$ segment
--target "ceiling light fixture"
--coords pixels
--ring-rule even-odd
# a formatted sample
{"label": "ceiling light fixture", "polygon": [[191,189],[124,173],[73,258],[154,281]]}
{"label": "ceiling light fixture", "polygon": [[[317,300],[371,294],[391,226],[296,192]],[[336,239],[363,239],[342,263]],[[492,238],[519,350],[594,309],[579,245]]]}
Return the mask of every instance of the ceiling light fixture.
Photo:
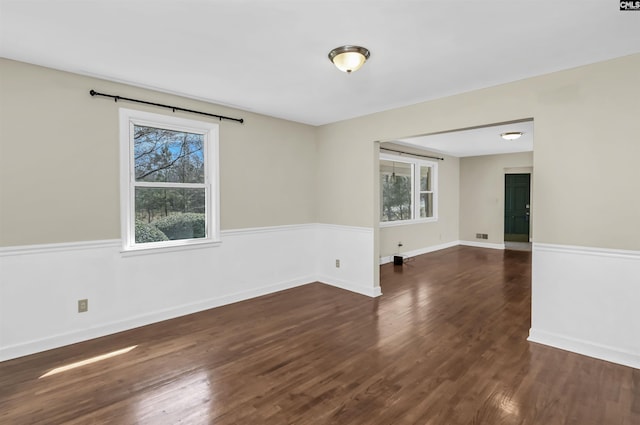
{"label": "ceiling light fixture", "polygon": [[360,69],[370,56],[370,53],[368,49],[359,46],[345,45],[334,49],[329,52],[328,56],[332,63],[340,70],[347,73],[351,73]]}
{"label": "ceiling light fixture", "polygon": [[520,138],[524,133],[522,132],[506,132],[501,134],[501,137],[506,140],[515,140]]}

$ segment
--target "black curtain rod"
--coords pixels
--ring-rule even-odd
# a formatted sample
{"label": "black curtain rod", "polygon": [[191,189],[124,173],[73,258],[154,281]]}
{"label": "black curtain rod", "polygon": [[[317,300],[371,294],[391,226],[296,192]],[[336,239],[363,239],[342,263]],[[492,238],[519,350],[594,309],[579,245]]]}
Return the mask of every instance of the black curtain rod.
{"label": "black curtain rod", "polygon": [[397,153],[402,154],[410,155],[427,158],[434,159],[442,161],[445,160],[443,159],[445,158],[426,155],[416,154],[408,152],[400,151],[381,147],[380,150],[383,150]]}
{"label": "black curtain rod", "polygon": [[214,114],[184,108],[151,102],[135,99],[120,96],[101,93],[97,92],[94,90],[90,90],[90,96],[101,96],[106,97],[113,98],[115,102],[121,100],[138,103],[161,107],[174,110],[172,112],[180,111],[198,114],[212,117],[217,118],[220,120],[229,120],[238,122],[243,124],[244,120],[241,118],[235,118]]}

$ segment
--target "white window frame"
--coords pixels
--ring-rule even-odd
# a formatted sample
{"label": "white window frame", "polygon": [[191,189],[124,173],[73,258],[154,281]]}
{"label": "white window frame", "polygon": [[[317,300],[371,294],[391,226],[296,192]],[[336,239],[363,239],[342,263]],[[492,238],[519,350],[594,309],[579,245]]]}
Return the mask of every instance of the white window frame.
{"label": "white window frame", "polygon": [[[380,227],[389,227],[414,224],[433,222],[438,222],[438,161],[433,161],[390,154],[380,153],[379,159],[381,160],[411,164],[412,172],[411,190],[412,200],[411,208],[412,218],[407,220],[383,221],[378,222]],[[433,193],[433,217],[420,218],[420,194],[425,192],[420,190],[420,167],[431,167],[431,173],[432,183],[430,192]],[[380,205],[383,201],[382,196],[382,189],[380,189]]]}
{"label": "white window frame", "polygon": [[[120,136],[120,176],[122,253],[148,253],[162,251],[182,250],[189,248],[201,248],[220,245],[219,170],[219,125],[217,124],[134,110],[123,108],[119,108]],[[135,182],[135,168],[133,131],[135,125],[145,126],[199,134],[204,135],[204,150],[205,174],[204,183],[190,184],[180,183],[179,187],[205,188],[206,237],[202,238],[187,239],[142,243],[135,243],[135,187],[176,187],[178,184],[157,182]]]}

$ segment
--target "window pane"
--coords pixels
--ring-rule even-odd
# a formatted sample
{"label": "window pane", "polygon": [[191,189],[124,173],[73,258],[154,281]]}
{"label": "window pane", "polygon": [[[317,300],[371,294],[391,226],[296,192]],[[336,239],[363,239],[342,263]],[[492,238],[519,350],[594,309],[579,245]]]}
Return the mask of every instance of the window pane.
{"label": "window pane", "polygon": [[381,221],[388,221],[407,220],[411,219],[411,185],[412,165],[407,163],[380,160],[380,168],[382,197],[381,208]]}
{"label": "window pane", "polygon": [[423,191],[431,191],[432,180],[431,175],[431,167],[420,166],[420,190]]}
{"label": "window pane", "polygon": [[205,207],[206,197],[204,188],[158,188],[136,187],[135,192],[135,237],[136,243],[145,243],[166,240],[173,240],[202,238],[206,237],[206,222]]}
{"label": "window pane", "polygon": [[433,193],[420,193],[420,217],[423,218],[429,217],[433,217]]}
{"label": "window pane", "polygon": [[161,182],[204,183],[204,154],[203,150],[204,138],[203,134],[198,134],[134,125],[134,143],[135,177],[136,181]]}

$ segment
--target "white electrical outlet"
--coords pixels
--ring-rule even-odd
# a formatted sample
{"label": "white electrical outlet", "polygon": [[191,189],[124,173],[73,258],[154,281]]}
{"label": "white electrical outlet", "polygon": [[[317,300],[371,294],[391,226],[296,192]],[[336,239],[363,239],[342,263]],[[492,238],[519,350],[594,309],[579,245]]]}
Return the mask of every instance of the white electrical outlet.
{"label": "white electrical outlet", "polygon": [[340,268],[340,261],[341,260],[337,259],[335,261],[335,266],[336,268]]}

